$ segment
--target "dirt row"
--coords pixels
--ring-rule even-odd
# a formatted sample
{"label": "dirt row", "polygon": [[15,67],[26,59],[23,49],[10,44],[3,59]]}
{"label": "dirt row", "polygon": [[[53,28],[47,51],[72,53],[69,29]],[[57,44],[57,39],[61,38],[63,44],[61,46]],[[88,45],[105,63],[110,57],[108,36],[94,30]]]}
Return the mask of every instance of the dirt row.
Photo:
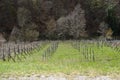
{"label": "dirt row", "polygon": [[3,77],[0,79],[5,80],[120,80],[120,77],[114,78],[107,76],[99,76],[95,77],[83,76],[76,75],[74,76],[61,76],[63,75],[59,76],[51,75],[47,76],[43,75],[34,75],[30,76],[18,77],[11,76],[9,77]]}

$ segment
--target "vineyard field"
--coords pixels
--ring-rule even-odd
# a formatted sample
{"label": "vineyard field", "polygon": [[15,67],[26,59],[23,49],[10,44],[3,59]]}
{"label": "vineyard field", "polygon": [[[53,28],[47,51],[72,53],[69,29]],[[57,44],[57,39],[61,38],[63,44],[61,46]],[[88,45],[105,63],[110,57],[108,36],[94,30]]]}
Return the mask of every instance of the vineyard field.
{"label": "vineyard field", "polygon": [[15,75],[34,74],[42,74],[57,73],[72,74],[91,75],[115,75],[113,74],[119,75],[120,73],[120,41],[86,41],[83,40],[79,41],[42,41],[30,43],[23,43],[23,46],[21,46],[18,44],[11,45],[7,44],[4,44],[4,46],[0,48],[1,49],[0,58],[1,56],[0,63],[0,74],[3,75]]}

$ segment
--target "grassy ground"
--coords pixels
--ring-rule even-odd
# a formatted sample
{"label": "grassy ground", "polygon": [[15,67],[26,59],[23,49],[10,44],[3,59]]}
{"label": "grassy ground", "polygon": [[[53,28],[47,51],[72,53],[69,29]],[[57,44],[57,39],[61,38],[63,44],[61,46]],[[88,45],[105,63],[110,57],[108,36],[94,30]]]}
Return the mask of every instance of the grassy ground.
{"label": "grassy ground", "polygon": [[119,52],[114,51],[112,48],[104,46],[103,48],[97,48],[97,46],[92,46],[93,50],[94,48],[95,56],[95,61],[89,61],[85,59],[82,53],[82,49],[80,52],[76,49],[75,49],[71,46],[70,42],[60,42],[57,50],[51,57],[46,60],[44,60],[42,59],[42,55],[46,49],[51,45],[49,44],[47,45],[38,52],[39,51],[34,50],[31,55],[27,56],[25,60],[23,57],[22,61],[12,62],[14,61],[5,61],[7,62],[0,61],[0,75],[17,75],[32,74],[49,74],[54,73],[52,74],[58,73],[62,73],[70,75],[71,74],[90,75],[88,76],[105,75],[120,75],[120,56]]}

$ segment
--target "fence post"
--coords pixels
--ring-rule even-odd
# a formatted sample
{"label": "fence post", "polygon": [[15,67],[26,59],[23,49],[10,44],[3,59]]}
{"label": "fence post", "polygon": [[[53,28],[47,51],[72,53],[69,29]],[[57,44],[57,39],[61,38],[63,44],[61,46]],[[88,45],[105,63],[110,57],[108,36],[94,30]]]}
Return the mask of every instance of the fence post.
{"label": "fence post", "polygon": [[92,51],[93,55],[93,61],[95,61],[95,55],[94,51]]}
{"label": "fence post", "polygon": [[15,63],[15,59],[11,56],[11,49],[9,45],[8,50],[8,62],[11,58]]}
{"label": "fence post", "polygon": [[3,61],[6,61],[5,57],[4,48],[5,47],[2,48],[3,56],[2,57]]}
{"label": "fence post", "polygon": [[21,62],[21,60],[19,56],[20,53],[19,48],[19,43],[17,46],[17,57]]}

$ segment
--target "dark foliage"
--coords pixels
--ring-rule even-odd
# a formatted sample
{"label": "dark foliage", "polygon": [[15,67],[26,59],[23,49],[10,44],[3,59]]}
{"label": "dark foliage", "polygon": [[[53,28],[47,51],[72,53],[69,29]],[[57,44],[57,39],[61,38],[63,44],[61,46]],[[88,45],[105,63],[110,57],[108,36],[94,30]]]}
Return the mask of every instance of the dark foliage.
{"label": "dark foliage", "polygon": [[[82,37],[87,38],[85,37],[102,36],[105,30],[100,31],[101,28],[105,29],[104,27],[100,27],[101,23],[105,22],[105,24],[107,24],[112,28],[114,37],[115,36],[119,36],[120,34],[120,14],[119,10],[120,5],[117,0],[110,0],[110,2],[114,2],[116,4],[112,5],[115,6],[111,9],[108,9],[109,6],[113,4],[107,4],[109,3],[105,1],[107,0],[0,0],[0,31],[7,40],[17,40],[21,41],[26,40],[30,41],[34,40],[43,39],[79,39]],[[79,9],[76,9],[77,5],[79,5],[81,6],[77,8]],[[60,20],[64,20],[60,22],[62,23],[60,24],[59,22]],[[13,31],[16,30],[18,31]]]}

